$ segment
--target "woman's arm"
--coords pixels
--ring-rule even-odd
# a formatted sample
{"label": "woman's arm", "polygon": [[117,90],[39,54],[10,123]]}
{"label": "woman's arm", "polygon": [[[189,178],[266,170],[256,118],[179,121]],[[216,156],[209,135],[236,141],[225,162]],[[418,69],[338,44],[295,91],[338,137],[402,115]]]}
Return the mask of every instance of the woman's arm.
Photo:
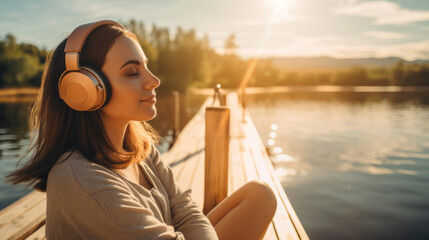
{"label": "woman's arm", "polygon": [[92,194],[93,198],[97,202],[98,209],[93,209],[99,214],[105,217],[97,219],[97,224],[103,224],[110,225],[109,230],[103,238],[104,239],[131,239],[176,239],[180,240],[185,239],[184,235],[180,232],[174,230],[174,228],[158,220],[154,215],[150,206],[143,206],[138,200],[131,196],[126,188],[116,185],[113,189],[105,190]]}
{"label": "woman's arm", "polygon": [[46,231],[48,236],[54,239],[80,238],[89,239],[185,239],[184,235],[170,226],[160,221],[156,216],[158,208],[155,203],[137,198],[125,181],[103,167],[88,161],[79,155],[75,154],[72,160],[65,161],[53,167],[48,178]]}
{"label": "woman's arm", "polygon": [[169,166],[163,162],[157,149],[152,145],[153,149],[151,153],[150,157],[156,169],[157,173],[169,196],[173,226],[174,226],[176,230],[182,232],[187,239],[218,239],[216,232],[208,219],[198,207],[191,197],[191,189],[187,189],[186,191],[182,191],[175,181],[173,172]]}

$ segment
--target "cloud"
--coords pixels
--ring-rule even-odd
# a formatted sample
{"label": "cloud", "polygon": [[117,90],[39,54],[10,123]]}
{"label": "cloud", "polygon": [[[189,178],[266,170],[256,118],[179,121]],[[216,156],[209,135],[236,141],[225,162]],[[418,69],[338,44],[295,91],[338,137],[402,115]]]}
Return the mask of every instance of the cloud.
{"label": "cloud", "polygon": [[[264,26],[268,24],[268,20],[266,19],[248,19],[246,20],[238,20],[233,23],[237,25],[238,26],[248,26],[252,27],[259,26]],[[289,15],[283,15],[285,16],[281,16],[272,20],[272,24],[277,24],[287,22],[307,21],[308,19],[309,18]]]}
{"label": "cloud", "polygon": [[[278,14],[272,19],[271,20],[273,24],[277,24],[287,22],[289,22],[308,21],[309,19],[308,17],[300,16],[295,16],[291,14]],[[262,26],[267,25],[270,19],[264,18],[261,18],[257,19],[240,19],[233,22],[238,26]]]}
{"label": "cloud", "polygon": [[405,34],[394,32],[375,31],[367,31],[363,33],[365,34],[363,35],[370,37],[378,39],[386,40],[389,39],[398,39],[405,38],[406,36]]}
{"label": "cloud", "polygon": [[398,4],[396,3],[385,1],[376,1],[366,2],[348,1],[350,2],[345,2],[338,8],[334,9],[334,13],[338,14],[356,16],[370,18],[374,19],[374,23],[378,25],[391,25],[406,24],[416,22],[429,21],[429,11],[414,10],[403,8]]}
{"label": "cloud", "polygon": [[307,44],[311,44],[330,43],[337,43],[342,41],[343,39],[342,37],[334,35],[322,35],[324,36],[310,37],[303,37],[299,38],[296,40],[298,43]]}
{"label": "cloud", "polygon": [[315,41],[317,38],[311,41],[302,41],[302,39],[298,39],[281,47],[266,47],[261,52],[263,56],[257,55],[259,49],[255,46],[243,47],[238,50],[240,55],[246,58],[250,57],[279,56],[300,56],[305,57],[324,56],[328,56],[340,58],[362,58],[375,57],[379,58],[395,56],[403,58],[407,60],[424,59],[429,59],[429,51],[424,49],[429,49],[429,40],[414,42],[397,44],[383,45],[376,45],[354,44],[341,43],[333,41],[319,42]]}

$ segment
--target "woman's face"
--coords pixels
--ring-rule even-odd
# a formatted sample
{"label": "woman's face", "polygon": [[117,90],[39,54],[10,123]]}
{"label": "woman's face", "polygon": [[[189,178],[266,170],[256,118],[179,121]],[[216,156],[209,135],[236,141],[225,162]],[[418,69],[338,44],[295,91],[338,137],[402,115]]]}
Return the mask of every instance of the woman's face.
{"label": "woman's face", "polygon": [[101,69],[108,79],[112,89],[112,95],[109,103],[101,109],[102,114],[108,117],[126,120],[147,121],[155,117],[157,112],[155,106],[156,98],[154,89],[159,86],[160,80],[149,71],[147,67],[147,59],[140,45],[133,39],[123,35],[118,37],[106,56],[104,65]]}

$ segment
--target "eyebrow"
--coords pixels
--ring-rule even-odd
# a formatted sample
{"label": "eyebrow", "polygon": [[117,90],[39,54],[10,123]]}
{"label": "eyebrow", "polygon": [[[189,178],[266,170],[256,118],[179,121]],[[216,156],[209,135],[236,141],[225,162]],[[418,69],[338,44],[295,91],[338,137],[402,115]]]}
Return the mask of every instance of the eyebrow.
{"label": "eyebrow", "polygon": [[[124,67],[129,64],[133,64],[140,65],[141,63],[141,61],[137,60],[130,60],[128,61],[119,68],[122,69]],[[149,59],[145,58],[145,62],[147,65],[148,60]]]}

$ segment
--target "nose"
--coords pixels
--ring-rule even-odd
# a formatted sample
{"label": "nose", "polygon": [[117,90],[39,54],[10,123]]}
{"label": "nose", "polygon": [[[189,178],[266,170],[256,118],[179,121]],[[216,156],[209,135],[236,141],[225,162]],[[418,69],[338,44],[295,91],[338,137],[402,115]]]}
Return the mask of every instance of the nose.
{"label": "nose", "polygon": [[160,81],[158,77],[157,77],[149,71],[149,75],[146,81],[142,81],[144,82],[144,88],[148,90],[154,89],[158,87],[160,85]]}

